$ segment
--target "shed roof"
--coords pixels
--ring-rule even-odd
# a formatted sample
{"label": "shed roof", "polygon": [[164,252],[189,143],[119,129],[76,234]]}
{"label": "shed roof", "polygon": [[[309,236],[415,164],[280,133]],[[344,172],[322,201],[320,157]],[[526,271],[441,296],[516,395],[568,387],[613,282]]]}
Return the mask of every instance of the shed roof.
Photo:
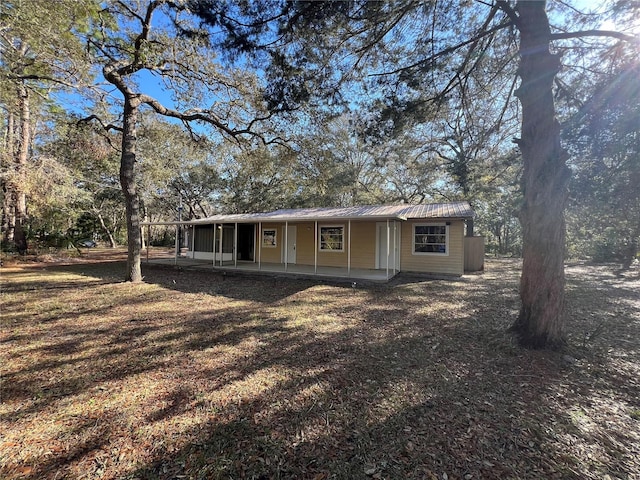
{"label": "shed roof", "polygon": [[468,202],[457,202],[417,205],[402,204],[398,205],[378,205],[343,207],[291,209],[282,209],[271,212],[257,213],[216,215],[202,219],[180,222],[163,222],[167,224],[173,224],[180,223],[185,224],[240,223],[277,222],[306,220],[307,221],[359,220],[374,219],[383,220],[387,219],[394,220],[452,218],[472,218],[474,213]]}

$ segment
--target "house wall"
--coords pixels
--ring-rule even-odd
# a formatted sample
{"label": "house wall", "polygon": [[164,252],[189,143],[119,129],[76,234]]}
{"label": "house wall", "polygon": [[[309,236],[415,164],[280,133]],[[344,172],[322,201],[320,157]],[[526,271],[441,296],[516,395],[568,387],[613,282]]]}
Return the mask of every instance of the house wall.
{"label": "house wall", "polygon": [[[375,269],[376,241],[376,222],[363,222],[351,221],[351,268]],[[302,265],[314,265],[316,244],[314,240],[315,222],[291,222],[287,225],[296,227],[296,263]],[[317,250],[317,266],[348,267],[348,244],[349,224],[347,220],[338,222],[318,222],[318,232],[321,226],[336,225],[344,225],[344,251],[329,252]],[[282,263],[285,224],[262,224],[262,230],[273,229],[277,231],[277,244],[275,248],[262,246],[261,262],[270,263]]]}
{"label": "house wall", "polygon": [[[459,219],[428,220],[412,220],[397,223],[401,230],[400,261],[400,271],[460,275],[464,274],[464,221]],[[351,268],[373,269],[376,267],[376,221],[351,221]],[[448,255],[421,255],[413,253],[413,224],[442,224],[449,221]],[[285,223],[263,223],[261,231],[256,227],[256,261],[267,263],[282,263],[283,248],[285,241]],[[316,244],[314,240],[315,222],[290,222],[289,226],[296,226],[296,263],[302,265],[314,265]],[[348,267],[348,255],[349,221],[337,221],[335,222],[318,222],[318,232],[321,226],[336,225],[344,225],[344,250],[332,252],[317,251],[317,266]],[[212,258],[209,234],[206,228],[196,232],[196,246],[210,251],[196,252],[196,258]],[[262,234],[263,230],[276,230],[276,245],[272,247],[262,245]],[[229,233],[225,231],[225,253],[232,248],[232,229]],[[216,240],[216,251],[218,245]]]}
{"label": "house wall", "polygon": [[296,223],[297,230],[297,234],[296,257],[297,255],[296,263],[304,265],[314,265],[314,222],[306,222],[302,223]]}
{"label": "house wall", "polygon": [[[424,220],[411,220],[402,223],[401,268],[402,271],[440,274],[463,275],[464,271],[464,220],[441,220],[426,219]],[[418,224],[440,224],[449,222],[448,255],[440,255],[436,254],[426,255],[413,254],[413,225]]]}
{"label": "house wall", "polygon": [[376,222],[352,222],[351,249],[351,264],[353,268],[375,269],[376,245]]}
{"label": "house wall", "polygon": [[[375,269],[375,250],[376,246],[375,229],[375,222],[361,222],[351,221],[351,268]],[[314,222],[305,222],[303,223],[289,223],[297,226],[297,264],[314,265],[316,244],[314,240],[315,227]],[[344,226],[343,251],[317,251],[317,266],[348,267],[348,261],[349,221],[339,221],[337,222],[318,222],[318,233],[321,226],[338,225]]]}
{"label": "house wall", "polygon": [[[262,229],[258,234],[256,254],[260,260],[260,262],[269,263],[282,263],[282,250],[284,242],[284,224],[270,223],[262,223]],[[267,247],[262,244],[263,237],[262,232],[265,230],[276,230],[276,245],[272,247],[271,246]],[[258,254],[258,248],[260,251]]]}

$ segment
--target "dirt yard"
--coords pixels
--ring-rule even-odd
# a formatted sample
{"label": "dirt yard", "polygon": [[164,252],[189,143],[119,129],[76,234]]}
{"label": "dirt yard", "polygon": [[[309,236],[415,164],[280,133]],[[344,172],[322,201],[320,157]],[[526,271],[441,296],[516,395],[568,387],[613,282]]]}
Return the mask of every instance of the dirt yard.
{"label": "dirt yard", "polygon": [[563,352],[526,351],[518,348],[504,332],[517,314],[519,261],[490,259],[485,273],[451,280],[431,280],[402,277],[387,285],[331,284],[306,280],[226,275],[143,265],[144,285],[123,284],[123,262],[97,253],[68,264],[55,262],[6,264],[0,269],[2,294],[0,441],[0,478],[5,479],[448,479],[640,479],[640,278],[638,268],[618,277],[611,266],[568,265],[567,328],[570,346]]}

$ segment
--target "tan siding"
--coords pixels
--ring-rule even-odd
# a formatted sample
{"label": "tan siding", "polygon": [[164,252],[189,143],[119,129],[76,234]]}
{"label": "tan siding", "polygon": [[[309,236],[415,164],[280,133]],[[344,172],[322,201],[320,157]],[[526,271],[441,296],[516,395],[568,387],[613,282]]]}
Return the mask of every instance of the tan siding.
{"label": "tan siding", "polygon": [[[413,255],[412,250],[413,231],[411,226],[416,223],[443,223],[436,221],[427,221],[414,220],[401,223],[401,253],[400,265],[402,271],[460,275],[464,274],[464,221],[451,219],[449,229],[449,256],[430,255]],[[365,222],[351,221],[351,268],[375,269],[376,256],[376,222]],[[294,223],[288,225],[297,227],[296,248],[296,263],[302,265],[314,265],[316,244],[314,240],[315,222],[306,222]],[[317,252],[318,266],[348,267],[348,221],[343,222],[318,223],[318,227],[325,225],[344,225],[345,229],[344,252]],[[267,263],[281,263],[284,240],[284,224],[276,223],[262,224],[262,229],[277,229],[277,248],[262,248],[261,261]],[[263,236],[259,232],[258,244]]]}
{"label": "tan siding", "polygon": [[[351,247],[351,267],[356,268],[375,268],[376,230],[375,222],[352,222]],[[317,244],[314,240],[315,222],[288,223],[297,227],[296,247],[296,263],[302,265],[314,265],[315,259],[315,249]],[[344,252],[329,252],[317,251],[318,266],[326,266],[347,267],[348,263],[348,221],[343,223],[339,222],[333,223],[318,223],[318,233],[320,226],[333,225],[344,225],[345,230],[344,247]],[[281,259],[280,255],[282,242],[284,242],[283,231],[284,233],[284,224],[265,224],[262,228],[278,228],[278,242],[281,247],[277,249],[263,248],[263,254],[262,261],[280,263]]]}
{"label": "tan siding", "polygon": [[409,272],[418,272],[460,275],[464,274],[464,245],[463,241],[464,231],[464,222],[461,220],[451,220],[449,228],[449,255],[417,255],[413,254],[413,224],[437,224],[443,222],[433,221],[420,221],[416,220],[403,223],[402,227],[401,270]]}
{"label": "tan siding", "polygon": [[262,231],[259,234],[259,239],[258,244],[261,249],[260,257],[260,261],[266,263],[282,263],[282,247],[284,240],[284,230],[283,225],[270,223],[266,223],[262,225],[262,230],[268,229],[267,230],[275,229],[277,233],[276,240],[277,245],[274,247],[265,247],[261,245],[262,239]]}
{"label": "tan siding", "polygon": [[[351,268],[375,268],[375,250],[376,246],[375,229],[375,222],[361,222],[351,221]],[[345,230],[344,247],[344,252],[332,252],[318,251],[318,266],[324,266],[347,267],[349,262],[348,246],[349,240],[349,221],[342,223],[330,223],[318,224],[318,228],[324,225],[344,225]]]}
{"label": "tan siding", "polygon": [[296,263],[303,265],[314,265],[314,222],[305,222],[303,223],[297,223],[297,243],[296,247],[297,251],[297,258]]}
{"label": "tan siding", "polygon": [[351,251],[351,267],[358,268],[375,269],[376,244],[376,222],[352,222]]}
{"label": "tan siding", "polygon": [[[347,253],[348,231],[348,221],[339,221],[337,222],[318,222],[318,236],[320,235],[320,228],[324,226],[335,226],[339,225],[344,227],[343,250],[342,252],[334,251],[322,251],[318,250],[317,259],[318,257],[318,266],[342,267],[346,268],[348,264]],[[318,237],[318,248],[320,241]],[[353,235],[352,240],[353,242]]]}

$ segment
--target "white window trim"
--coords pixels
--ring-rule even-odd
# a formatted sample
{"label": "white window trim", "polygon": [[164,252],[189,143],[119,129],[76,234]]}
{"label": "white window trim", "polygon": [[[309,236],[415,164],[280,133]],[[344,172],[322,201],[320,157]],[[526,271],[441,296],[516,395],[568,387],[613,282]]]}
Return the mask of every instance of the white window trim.
{"label": "white window trim", "polygon": [[[265,228],[263,227],[261,234],[261,247],[264,248],[277,248],[278,246],[278,228]],[[266,231],[273,231],[274,233],[274,244],[265,244],[264,241],[264,235]]]}
{"label": "white window trim", "polygon": [[[416,223],[412,224],[412,255],[419,256],[449,256],[450,249],[449,245],[450,233],[450,225],[442,222],[438,223]],[[416,252],[416,248],[415,239],[416,234],[415,231],[417,226],[445,226],[445,253],[435,252]]]}
{"label": "white window trim", "polygon": [[[345,250],[346,235],[345,224],[327,224],[325,225],[318,225],[318,251],[325,253],[343,253]],[[342,249],[322,249],[322,228],[342,228]]]}

